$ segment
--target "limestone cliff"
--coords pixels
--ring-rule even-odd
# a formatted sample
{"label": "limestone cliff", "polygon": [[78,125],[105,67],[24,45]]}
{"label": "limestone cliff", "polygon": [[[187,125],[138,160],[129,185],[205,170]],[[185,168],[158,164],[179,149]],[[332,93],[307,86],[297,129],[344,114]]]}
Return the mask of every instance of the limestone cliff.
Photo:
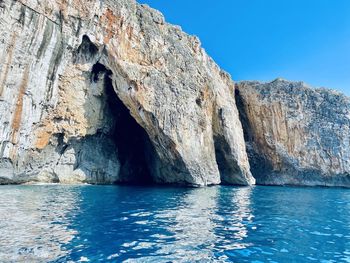
{"label": "limestone cliff", "polygon": [[296,185],[343,186],[350,187],[350,99],[336,91],[324,89],[313,89],[300,82],[291,82],[278,79],[270,83],[244,82],[237,84],[236,96],[245,135],[252,172],[258,183],[263,184],[281,185],[286,184]]}
{"label": "limestone cliff", "polygon": [[222,183],[244,185],[254,184],[256,179],[259,184],[327,185],[350,186],[350,153],[349,149],[350,107],[349,98],[330,90],[309,88],[305,84],[278,80],[270,83],[244,82],[234,85],[228,74],[222,71],[203,50],[197,38],[186,34],[178,27],[167,24],[161,14],[145,5],[137,4],[135,0],[89,0],[83,1],[49,0],[0,0],[0,184],[39,182],[110,184],[115,183],[171,183],[198,186]]}
{"label": "limestone cliff", "polygon": [[180,28],[166,23],[160,13],[144,5],[139,5],[133,0],[89,0],[83,1],[49,0],[0,0],[0,183],[50,182],[71,183],[104,183],[143,182],[176,183],[194,185],[207,185],[223,183],[249,185],[255,181],[250,172],[243,134],[234,97],[234,85],[229,76],[216,65],[200,46],[199,40],[182,32]]}

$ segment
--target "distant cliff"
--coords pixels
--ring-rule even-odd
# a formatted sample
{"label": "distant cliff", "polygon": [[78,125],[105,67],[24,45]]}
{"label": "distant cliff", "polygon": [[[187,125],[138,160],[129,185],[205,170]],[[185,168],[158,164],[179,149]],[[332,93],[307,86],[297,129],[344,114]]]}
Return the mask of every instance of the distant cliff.
{"label": "distant cliff", "polygon": [[270,184],[348,185],[348,98],[331,92],[314,90],[302,85],[279,81],[270,84],[240,83],[236,88],[228,74],[221,70],[203,50],[197,38],[186,34],[178,27],[167,24],[159,12],[144,5],[137,4],[134,0],[76,1],[70,3],[64,0],[44,1],[22,0],[2,0],[0,7],[0,184],[39,182],[108,184],[117,183],[170,183],[197,186],[223,184],[251,185],[255,183]]}
{"label": "distant cliff", "polygon": [[236,98],[244,131],[251,168],[253,174],[259,184],[281,185],[288,184],[292,185],[327,186],[350,186],[350,99],[338,92],[325,89],[313,89],[300,82],[291,82],[278,79],[270,83],[243,82],[236,85]]}

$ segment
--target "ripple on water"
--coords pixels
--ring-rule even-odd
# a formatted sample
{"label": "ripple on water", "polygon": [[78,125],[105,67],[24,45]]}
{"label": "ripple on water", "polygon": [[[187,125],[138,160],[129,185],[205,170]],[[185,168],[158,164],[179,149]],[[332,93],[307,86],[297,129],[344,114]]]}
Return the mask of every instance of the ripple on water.
{"label": "ripple on water", "polygon": [[98,261],[109,262],[254,262],[350,262],[350,192],[345,189],[270,187],[213,187],[196,189],[137,187],[57,186],[0,186],[0,262],[94,262]]}

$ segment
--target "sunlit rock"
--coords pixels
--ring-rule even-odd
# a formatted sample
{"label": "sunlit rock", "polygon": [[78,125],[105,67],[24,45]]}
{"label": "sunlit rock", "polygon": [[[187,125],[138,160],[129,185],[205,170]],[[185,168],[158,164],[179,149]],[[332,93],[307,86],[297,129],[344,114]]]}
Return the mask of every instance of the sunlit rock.
{"label": "sunlit rock", "polygon": [[71,183],[130,183],[149,182],[185,184],[198,186],[222,183],[248,185],[255,181],[250,172],[241,125],[234,99],[234,85],[229,76],[216,65],[200,46],[199,40],[182,32],[180,28],[167,24],[159,12],[132,0],[111,1],[42,1],[24,0],[20,1],[4,0],[0,8],[1,17],[0,22],[0,133],[0,183],[22,183],[36,181]]}
{"label": "sunlit rock", "polygon": [[332,90],[311,88],[301,82],[291,82],[278,79],[270,83],[244,82],[237,84],[236,98],[244,130],[252,173],[259,184],[270,184],[274,185],[289,184],[295,185],[350,186],[350,99],[342,94]]}

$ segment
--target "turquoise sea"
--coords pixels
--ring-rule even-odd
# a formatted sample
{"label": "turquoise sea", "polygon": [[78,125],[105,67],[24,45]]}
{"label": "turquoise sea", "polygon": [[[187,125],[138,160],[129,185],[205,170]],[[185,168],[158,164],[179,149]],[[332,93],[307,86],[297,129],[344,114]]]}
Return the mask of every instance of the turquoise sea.
{"label": "turquoise sea", "polygon": [[350,262],[350,190],[335,188],[304,188],[282,187],[237,187],[221,186],[197,189],[164,187],[94,186],[32,185],[34,186],[0,186],[0,262],[255,262]]}

